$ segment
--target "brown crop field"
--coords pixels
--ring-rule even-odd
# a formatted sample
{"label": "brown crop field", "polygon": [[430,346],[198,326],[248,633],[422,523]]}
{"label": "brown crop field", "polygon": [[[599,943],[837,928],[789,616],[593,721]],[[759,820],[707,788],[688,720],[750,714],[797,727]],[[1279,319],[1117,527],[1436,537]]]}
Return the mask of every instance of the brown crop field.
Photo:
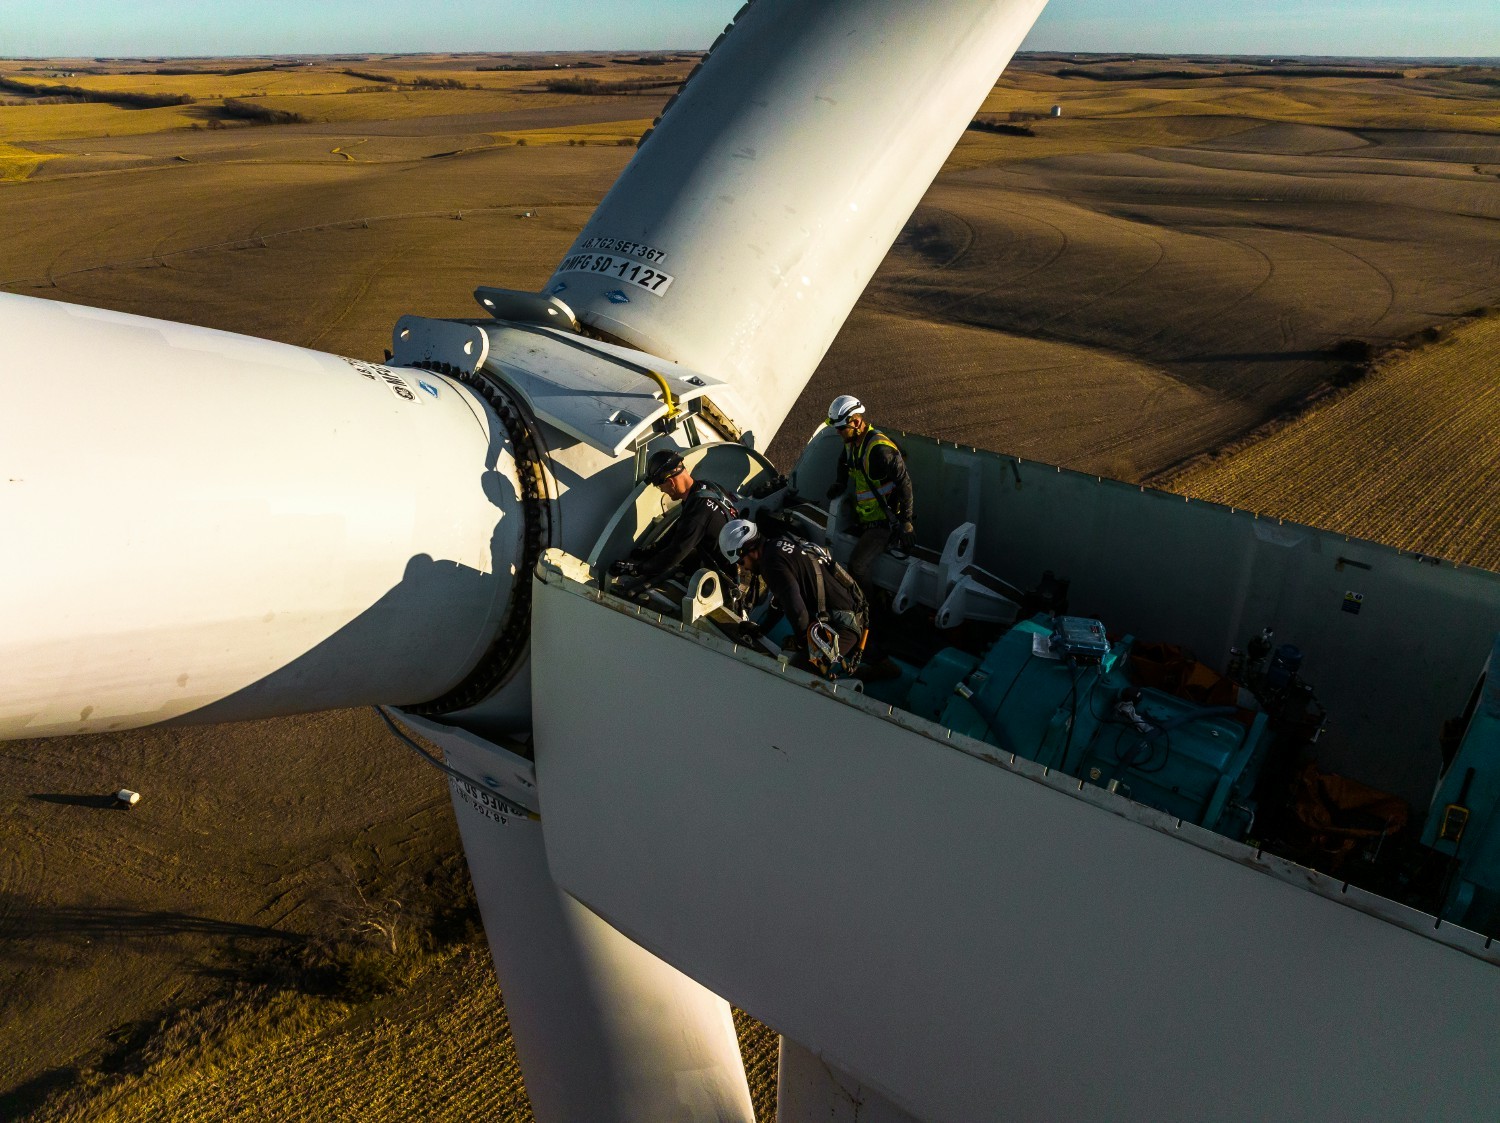
{"label": "brown crop field", "polygon": [[[970,130],[918,209],[770,449],[788,465],[835,393],[860,394],[878,422],[1124,478],[1170,480],[1175,489],[1472,563],[1499,566],[1500,320],[1470,314],[1500,305],[1500,105],[1488,70],[1359,64],[1339,73],[1199,60],[1031,58],[1015,63],[980,112],[1032,135]],[[159,730],[0,746],[0,1118],[23,1120],[529,1118],[500,999],[473,923],[444,782],[361,710],[212,728]],[[545,87],[550,78],[681,80],[696,58],[643,67],[582,53],[125,62],[0,60],[0,74],[14,81],[195,99],[157,109],[0,93],[0,290],[218,327],[353,356],[379,358],[399,315],[473,316],[476,285],[541,286],[672,91],[571,93]],[[405,901],[399,955],[352,937],[352,898]],[[774,1094],[775,1035],[741,1023],[763,1118]],[[226,98],[299,117],[295,123],[254,124],[223,112]],[[127,784],[145,795],[128,815],[102,808],[98,796]],[[1376,355],[1368,375],[1348,387],[1351,353]]]}
{"label": "brown crop field", "polygon": [[1376,371],[1347,393],[1244,449],[1190,468],[1171,480],[1171,490],[1380,542],[1418,553],[1500,570],[1500,317],[1492,316],[1459,327],[1450,335],[1422,342],[1413,350],[1392,352]]}

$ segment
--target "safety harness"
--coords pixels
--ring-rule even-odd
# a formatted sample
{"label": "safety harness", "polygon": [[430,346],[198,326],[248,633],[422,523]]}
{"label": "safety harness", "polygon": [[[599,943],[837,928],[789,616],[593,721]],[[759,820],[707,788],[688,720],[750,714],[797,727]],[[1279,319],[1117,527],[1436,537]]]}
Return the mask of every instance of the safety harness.
{"label": "safety harness", "polygon": [[[743,584],[738,566],[728,562],[715,542],[704,552],[712,559],[712,568],[718,572],[726,605],[744,616],[746,605],[752,591]],[[711,480],[697,480],[691,494],[700,496],[713,506],[717,506],[727,522],[740,517],[741,499],[736,493]]]}
{"label": "safety harness", "polygon": [[714,482],[709,480],[697,480],[692,491],[701,493],[705,491],[713,493],[708,498],[711,503],[716,502],[722,507],[727,519],[732,520],[740,517],[739,510],[739,497],[734,493]]}
{"label": "safety harness", "polygon": [[845,445],[844,456],[855,491],[855,511],[860,523],[872,523],[893,520],[888,498],[896,487],[897,481],[893,479],[877,486],[870,473],[869,458],[874,449],[883,445],[900,455],[900,447],[878,430],[869,427],[853,445]]}
{"label": "safety harness", "polygon": [[[785,537],[794,547],[796,552],[812,560],[817,603],[807,635],[807,649],[810,662],[815,670],[829,679],[852,675],[859,665],[868,637],[868,607],[861,588],[849,573],[835,560],[827,549],[794,535]],[[854,605],[853,611],[828,609],[824,571],[825,567],[851,595]],[[836,627],[852,632],[860,637],[852,651],[842,652]]]}
{"label": "safety harness", "polygon": [[[696,496],[702,498],[728,521],[739,517],[739,496],[711,480],[696,480],[686,499]],[[729,565],[719,552],[716,541],[711,541],[707,547],[699,547],[697,557],[709,561],[712,568],[718,572],[724,588],[737,606],[738,600],[737,581],[731,576],[737,567]],[[627,560],[625,564],[635,566],[622,572],[612,569],[611,573],[621,577],[615,591],[629,596],[646,584],[647,578],[638,572],[641,563],[632,563]],[[653,581],[666,577],[667,573],[654,575]],[[661,545],[663,535],[655,545]]]}

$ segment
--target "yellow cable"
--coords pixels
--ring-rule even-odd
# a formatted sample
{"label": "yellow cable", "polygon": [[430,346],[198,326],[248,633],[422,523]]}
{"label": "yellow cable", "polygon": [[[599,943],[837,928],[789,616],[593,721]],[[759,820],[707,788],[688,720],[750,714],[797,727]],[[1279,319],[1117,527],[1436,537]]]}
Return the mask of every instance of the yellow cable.
{"label": "yellow cable", "polygon": [[672,420],[681,416],[681,411],[673,395],[669,384],[664,376],[657,372],[648,368],[642,368],[660,387],[664,396],[664,401],[667,407],[667,419]]}

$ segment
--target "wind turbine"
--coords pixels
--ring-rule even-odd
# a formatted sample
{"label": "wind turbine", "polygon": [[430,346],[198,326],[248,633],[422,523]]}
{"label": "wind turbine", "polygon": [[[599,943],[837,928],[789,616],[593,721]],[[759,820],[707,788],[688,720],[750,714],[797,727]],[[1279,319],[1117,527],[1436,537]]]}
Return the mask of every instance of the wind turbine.
{"label": "wind turbine", "polygon": [[[636,482],[635,445],[658,430],[683,447],[720,440],[768,443],[914,206],[1042,8],[1044,0],[963,0],[918,6],[898,0],[762,0],[746,7],[653,129],[542,294],[480,293],[493,319],[468,324],[402,321],[391,365],[366,363],[215,331],[16,296],[0,297],[0,324],[8,343],[3,519],[13,550],[8,584],[0,729],[7,738],[61,735],[170,722],[218,722],[368,703],[403,706],[470,782],[454,783],[455,804],[533,1101],[541,1119],[751,1118],[727,1003],[636,946],[557,888],[548,874],[532,759],[511,750],[531,736],[531,569],[549,546],[584,554]],[[103,580],[92,562],[100,539],[121,543]],[[33,377],[70,356],[68,380]]]}
{"label": "wind turbine", "polygon": [[[726,997],[783,1032],[780,1118],[1092,1118],[1138,1114],[1420,1111],[1456,1087],[1461,1109],[1493,1102],[1500,1050],[1488,1028],[1500,989],[1489,943],[1297,870],[1123,797],[792,671],[693,625],[696,608],[650,614],[600,591],[596,565],[650,523],[638,466],[646,447],[669,442],[731,486],[769,481],[766,446],[892,242],[1045,3],[1041,0],[761,0],[746,7],[664,114],[540,294],[481,287],[475,321],[400,320],[390,361],[378,365],[181,325],[17,297],[0,298],[0,334],[8,349],[0,518],[20,550],[7,592],[0,736],[19,738],[378,704],[443,748],[457,818],[534,1107],[542,1120],[752,1118]],[[1062,528],[1102,607],[1174,623],[1209,646],[1233,635],[1242,616],[1322,591],[1330,551],[1426,606],[1448,641],[1427,655],[1437,695],[1460,694],[1500,599],[1495,581],[1387,565],[1380,548],[1266,526],[916,439],[907,449],[941,512],[1001,513],[1011,534],[1066,510],[1103,528],[1098,542]],[[957,520],[941,557],[895,574],[896,597],[924,601],[945,621],[993,618],[1013,594],[971,566],[1002,531]],[[1166,542],[1215,558],[1214,614],[1180,595],[1192,574],[1127,597],[1120,573],[1166,551]],[[1392,682],[1364,636],[1326,637],[1348,678]],[[1398,991],[1403,1023],[1372,1019],[1371,977]],[[832,450],[816,438],[796,470],[805,484],[827,470]],[[93,544],[125,542],[101,582]],[[690,708],[658,693],[666,670],[693,699]],[[775,925],[725,923],[750,901]],[[1150,533],[1109,537],[1117,509]],[[63,360],[68,379],[36,379]]]}

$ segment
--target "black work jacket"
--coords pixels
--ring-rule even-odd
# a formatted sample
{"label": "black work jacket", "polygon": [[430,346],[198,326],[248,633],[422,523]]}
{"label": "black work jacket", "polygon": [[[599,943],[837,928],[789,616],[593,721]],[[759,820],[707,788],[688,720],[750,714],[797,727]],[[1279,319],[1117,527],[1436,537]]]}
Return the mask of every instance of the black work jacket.
{"label": "black work jacket", "polygon": [[732,568],[718,550],[718,535],[727,522],[739,516],[729,494],[710,481],[698,480],[684,499],[679,517],[656,542],[633,553],[641,568],[635,583],[651,583],[690,561],[694,570],[706,567],[725,573]]}
{"label": "black work jacket", "polygon": [[[785,615],[801,648],[805,649],[807,632],[818,612],[818,586],[817,571],[821,569],[825,611],[829,613],[840,611],[855,613],[859,607],[855,592],[836,575],[832,566],[805,551],[801,542],[794,537],[788,536],[768,541],[762,549],[760,567],[775,606]],[[834,624],[844,650],[852,650],[861,637],[845,627]]]}

